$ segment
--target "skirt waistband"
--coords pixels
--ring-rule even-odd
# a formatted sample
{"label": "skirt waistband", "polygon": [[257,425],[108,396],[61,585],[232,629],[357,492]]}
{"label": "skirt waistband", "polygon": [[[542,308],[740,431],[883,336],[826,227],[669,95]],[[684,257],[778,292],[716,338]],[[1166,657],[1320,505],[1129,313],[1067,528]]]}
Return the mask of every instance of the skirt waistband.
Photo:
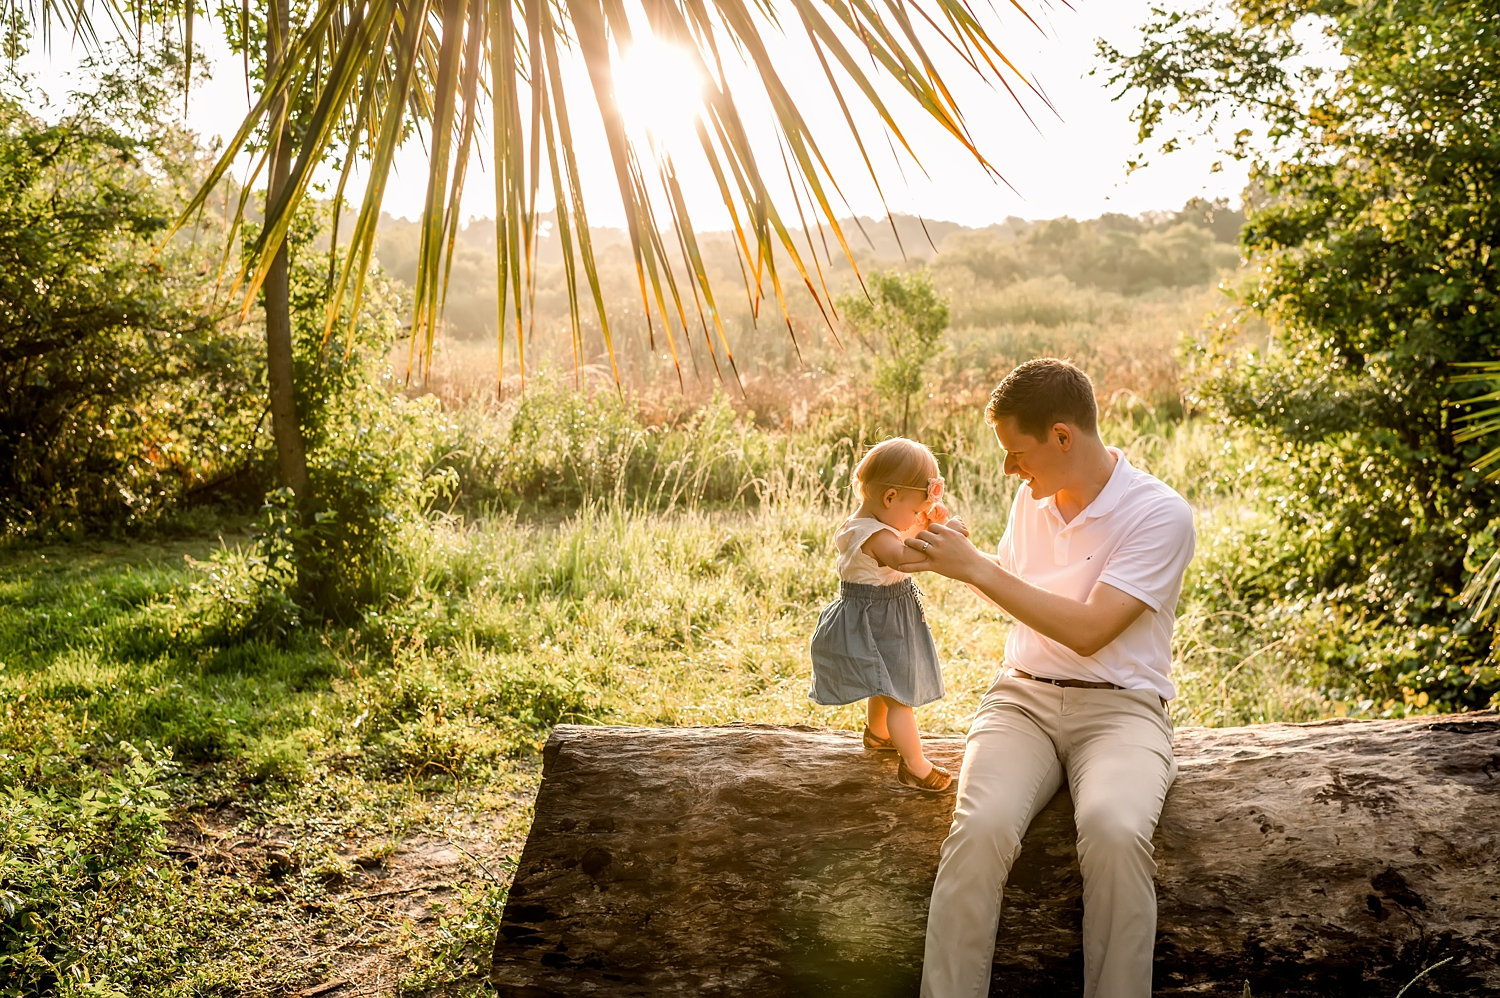
{"label": "skirt waistband", "polygon": [[850,582],[841,580],[839,584],[839,598],[851,598],[869,601],[882,601],[898,599],[913,594],[920,594],[913,580],[909,577],[901,581],[886,585],[873,585]]}

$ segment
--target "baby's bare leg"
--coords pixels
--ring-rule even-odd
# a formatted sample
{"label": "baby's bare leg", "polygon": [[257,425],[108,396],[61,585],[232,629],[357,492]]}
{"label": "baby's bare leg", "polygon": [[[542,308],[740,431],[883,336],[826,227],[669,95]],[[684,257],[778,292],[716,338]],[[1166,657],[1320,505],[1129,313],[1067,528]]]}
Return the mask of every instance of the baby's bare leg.
{"label": "baby's bare leg", "polygon": [[867,698],[867,726],[870,732],[878,738],[884,739],[890,737],[887,723],[888,708],[886,699],[878,695]]}
{"label": "baby's bare leg", "polygon": [[890,698],[877,697],[884,702],[886,713],[885,719],[889,734],[907,768],[920,779],[930,773],[931,765],[925,757],[913,709]]}

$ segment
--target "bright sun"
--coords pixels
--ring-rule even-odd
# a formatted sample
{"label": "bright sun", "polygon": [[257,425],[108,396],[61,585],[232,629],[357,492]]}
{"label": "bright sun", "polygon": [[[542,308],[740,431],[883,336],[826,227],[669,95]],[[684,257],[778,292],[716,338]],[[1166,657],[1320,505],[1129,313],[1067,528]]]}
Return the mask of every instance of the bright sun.
{"label": "bright sun", "polygon": [[680,152],[695,143],[695,122],[703,110],[702,96],[706,81],[689,52],[683,48],[642,33],[619,56],[612,69],[618,104],[628,127],[639,134],[643,132],[658,145]]}

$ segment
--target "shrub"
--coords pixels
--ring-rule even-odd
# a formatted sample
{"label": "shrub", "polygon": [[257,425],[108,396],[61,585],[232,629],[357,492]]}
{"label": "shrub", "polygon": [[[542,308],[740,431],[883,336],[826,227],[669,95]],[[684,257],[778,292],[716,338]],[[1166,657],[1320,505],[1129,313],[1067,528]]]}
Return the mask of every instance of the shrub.
{"label": "shrub", "polygon": [[170,90],[163,78],[181,66],[132,59],[131,64],[106,74],[98,92],[61,120],[50,125],[24,112],[19,102],[0,91],[0,529],[94,531],[149,524],[192,494],[227,476],[244,461],[253,425],[253,346],[243,331],[216,326],[207,305],[207,282],[196,274],[188,246],[172,245],[159,253],[153,243],[172,218],[171,175],[191,153],[155,120]]}
{"label": "shrub", "polygon": [[[447,488],[452,474],[428,467],[426,460],[441,422],[435,399],[407,399],[397,389],[389,369],[389,355],[398,330],[398,297],[377,272],[367,284],[358,315],[347,301],[329,336],[324,337],[330,290],[326,277],[328,260],[314,245],[327,226],[328,208],[303,210],[289,232],[295,399],[306,449],[310,497],[300,504],[286,488],[270,491],[257,519],[254,549],[246,555],[222,555],[210,569],[205,587],[220,599],[222,610],[216,631],[229,642],[252,633],[291,634],[305,619],[349,623],[380,599],[381,561],[400,532],[423,518],[430,503]],[[253,225],[243,233],[248,241],[257,237]]]}
{"label": "shrub", "polygon": [[[0,798],[0,995],[47,994],[63,985],[87,981],[92,952],[100,943],[99,921],[148,890],[164,844],[167,794],[161,785],[168,763],[155,758],[149,743],[142,752],[123,742],[123,762],[113,771],[87,770],[78,774],[73,758],[39,754],[30,759],[28,778],[11,780],[20,773],[7,772]],[[6,757],[7,768],[16,768],[15,757]]]}

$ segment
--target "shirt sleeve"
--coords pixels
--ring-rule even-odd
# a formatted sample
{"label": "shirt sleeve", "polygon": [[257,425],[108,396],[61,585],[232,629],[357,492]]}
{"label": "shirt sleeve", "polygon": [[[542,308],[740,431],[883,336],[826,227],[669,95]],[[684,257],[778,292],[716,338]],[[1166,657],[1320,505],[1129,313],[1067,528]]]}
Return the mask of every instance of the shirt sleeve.
{"label": "shirt sleeve", "polygon": [[1098,580],[1142,601],[1156,613],[1175,605],[1181,590],[1183,575],[1195,549],[1196,538],[1191,509],[1186,502],[1174,494],[1152,507],[1113,552]]}
{"label": "shirt sleeve", "polygon": [[873,518],[855,517],[848,520],[836,536],[835,543],[841,553],[852,548],[861,548],[870,537],[886,529],[899,537],[901,535],[891,527]]}

